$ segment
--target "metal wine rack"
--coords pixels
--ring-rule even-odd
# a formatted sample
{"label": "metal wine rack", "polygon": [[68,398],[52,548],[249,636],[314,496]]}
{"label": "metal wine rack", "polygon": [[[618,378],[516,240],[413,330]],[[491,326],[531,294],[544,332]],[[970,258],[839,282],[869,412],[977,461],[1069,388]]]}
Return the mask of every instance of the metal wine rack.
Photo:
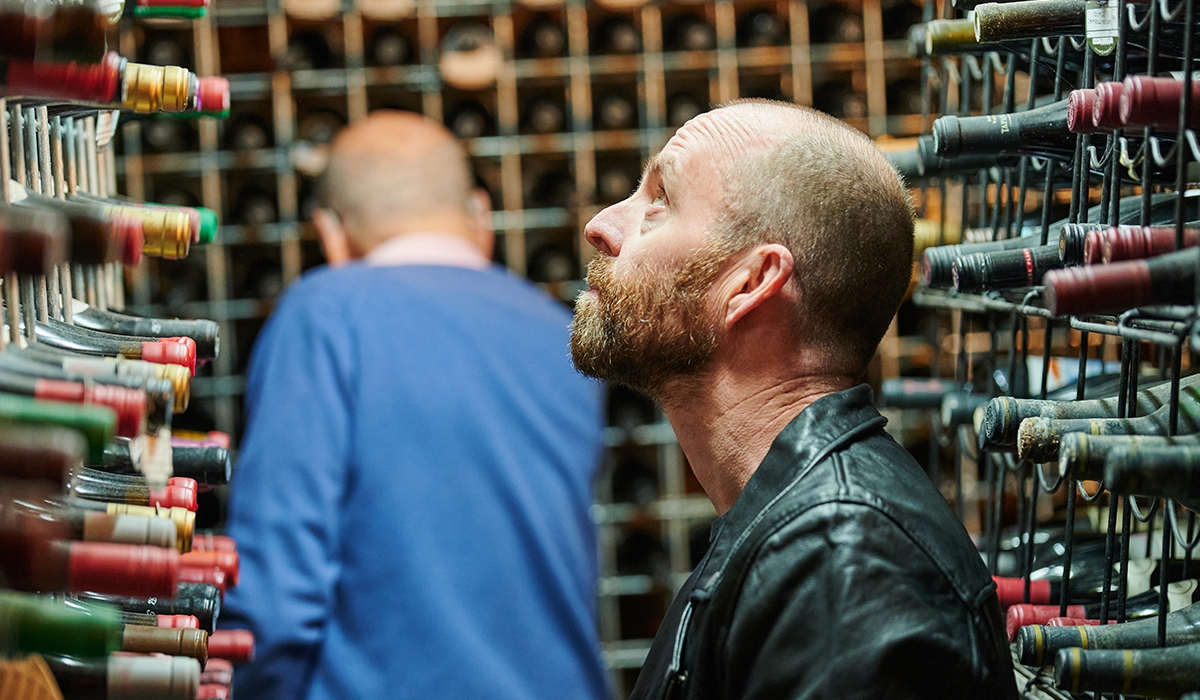
{"label": "metal wine rack", "polygon": [[[1096,398],[1083,380],[1097,361],[1119,364],[1115,389],[1122,398],[1119,417],[1134,417],[1137,386],[1149,376],[1170,382],[1170,421],[1174,431],[1178,414],[1180,377],[1195,372],[1200,329],[1197,305],[1141,308],[1117,315],[1054,316],[1046,305],[1043,286],[970,295],[921,287],[913,293],[912,305],[933,316],[922,318],[932,362],[910,369],[912,374],[953,377],[955,383],[990,396],[1012,395],[1047,398],[1052,366],[1074,370],[1079,378],[1074,399]],[[1051,476],[1057,469],[978,448],[970,425],[947,431],[934,420],[933,435],[943,443],[931,450],[932,472],[939,476],[995,574],[1005,556],[1013,555],[1017,574],[1029,579],[1038,531],[1061,549],[1064,579],[1069,577],[1077,544],[1085,527],[1104,542],[1106,571],[1119,590],[1102,598],[1102,617],[1124,621],[1130,542],[1151,532],[1144,556],[1183,560],[1185,579],[1200,573],[1193,560],[1198,538],[1195,514],[1167,499],[1151,500],[1111,494],[1100,485]],[[1172,223],[1181,237],[1188,166],[1200,161],[1195,132],[1188,128],[1190,102],[1183,100],[1180,107],[1178,139],[1162,139],[1151,127],[1077,136],[1074,156],[1068,164],[1026,157],[1017,165],[916,182],[921,212],[939,225],[941,240],[970,225],[987,230],[989,241],[1012,237],[1025,221],[1041,231],[1041,244],[1054,243],[1059,232],[1049,229],[1050,220],[1066,217],[1073,223],[1117,224],[1117,203],[1122,196],[1143,198],[1141,225],[1150,225],[1150,196],[1173,192],[1178,203]],[[1020,72],[1011,54],[922,58],[922,86],[927,117],[1011,112],[1031,109],[1036,98],[1063,99],[1070,89],[1093,87],[1099,80],[1123,80],[1136,31],[1151,75],[1163,74],[1157,43],[1166,22],[1195,26],[1196,0],[1157,0],[1144,4],[1111,2],[1121,20],[1112,61],[1101,61],[1079,36],[1013,41],[1013,49],[1049,60],[1030,60]],[[1185,38],[1181,60],[1185,95],[1190,95],[1196,45]],[[926,8],[926,19],[964,17],[963,7],[947,1]],[[1050,679],[1024,668],[1024,691],[1034,693]],[[1027,390],[1022,393],[999,384],[1013,382],[1014,372],[1025,372]],[[1085,57],[1082,69],[1070,70],[1064,56],[1068,50]],[[1160,612],[1167,609],[1166,585],[1160,594]],[[1101,214],[1088,220],[1090,207],[1097,205]],[[1175,173],[1152,180],[1151,171]],[[1066,612],[1067,592],[1063,592],[1060,611]],[[1031,187],[1034,172],[1044,183]],[[1028,380],[1040,363],[1040,378]]]}
{"label": "metal wine rack", "polygon": [[[843,85],[861,110],[846,121],[873,136],[918,134],[927,124],[910,106],[919,87],[921,62],[909,56],[903,33],[922,11],[912,0],[773,0],[655,3],[621,8],[572,0],[554,3],[420,1],[395,20],[374,19],[366,4],[346,1],[335,18],[321,22],[296,18],[277,0],[216,0],[207,17],[183,25],[136,22],[122,25],[121,52],[154,63],[153,43],[171,41],[200,76],[224,75],[232,85],[230,120],[200,119],[168,150],[152,143],[153,120],[130,120],[122,128],[117,171],[122,190],[136,199],[187,199],[222,213],[218,241],[181,262],[154,261],[132,280],[131,307],[145,313],[217,319],[222,329],[222,356],[193,382],[192,411],[177,418],[179,427],[222,430],[240,438],[245,368],[251,345],[281,289],[322,258],[303,208],[312,186],[305,159],[314,152],[301,133],[308,116],[332,112],[354,121],[381,107],[400,107],[448,121],[459,103],[473,101],[487,109],[486,134],[466,141],[477,175],[492,194],[498,258],[519,275],[530,273],[532,255],[547,243],[569,252],[571,270],[566,280],[542,281],[548,292],[570,303],[592,250],[582,238],[583,224],[615,199],[601,181],[608,169],[623,169],[634,185],[644,161],[675,132],[667,111],[672,94],[689,91],[704,107],[744,96],[774,97],[809,105]],[[604,653],[615,697],[627,697],[669,599],[703,550],[714,511],[690,472],[669,427],[653,406],[617,392],[610,401],[609,464],[597,486],[601,568],[598,610]],[[490,26],[502,61],[495,84],[477,92],[455,88],[440,77],[438,62],[441,41],[447,29],[468,21]],[[561,26],[567,42],[562,57],[523,58],[521,36],[533,20],[545,17]],[[411,44],[411,59],[399,65],[372,65],[367,52],[374,33],[384,26],[398,30]],[[861,26],[862,41],[835,43],[810,33],[810,20],[840,6]],[[289,45],[297,35],[317,32],[333,54],[329,66],[289,70]],[[672,51],[671,26],[683,16],[694,16],[712,28],[716,43],[710,50]],[[566,109],[564,126],[552,134],[530,133],[525,121],[530,98],[549,95]],[[636,108],[633,126],[602,130],[593,114],[603,94],[625,94]],[[777,45],[751,46],[738,34],[748,14],[764,10],[779,20],[784,37]],[[566,200],[553,206],[530,203],[530,180],[541,172],[566,172]],[[640,49],[619,55],[597,46],[598,38],[614,17],[633,23]],[[273,217],[248,217],[239,210],[239,193],[252,186],[266,192]],[[229,143],[236,125],[256,117],[265,125],[266,141],[245,149]]]}

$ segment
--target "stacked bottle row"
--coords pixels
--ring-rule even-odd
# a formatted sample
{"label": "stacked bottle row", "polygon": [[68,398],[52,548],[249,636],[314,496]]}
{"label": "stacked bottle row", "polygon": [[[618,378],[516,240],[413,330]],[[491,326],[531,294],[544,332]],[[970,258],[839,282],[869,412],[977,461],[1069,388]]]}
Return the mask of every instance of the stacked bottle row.
{"label": "stacked bottle row", "polygon": [[[138,202],[117,196],[112,134],[122,113],[222,114],[228,110],[229,85],[221,79],[199,78],[183,67],[135,64],[110,51],[111,22],[123,5],[0,4],[0,290],[4,302],[0,332],[0,679],[0,698],[55,696],[69,699],[131,697],[187,700],[228,697],[233,665],[252,655],[253,639],[244,632],[216,632],[221,596],[238,581],[238,556],[233,541],[194,533],[200,496],[229,481],[229,437],[171,432],[172,420],[188,408],[195,371],[218,357],[219,329],[213,321],[154,318],[124,314],[124,275],[145,256],[176,261],[215,237],[217,217],[210,209]],[[129,9],[132,16],[191,17],[204,8],[145,2]]]}
{"label": "stacked bottle row", "polygon": [[1195,3],[1056,2],[945,3],[935,18],[909,31],[910,50],[925,63],[925,91],[936,101],[931,131],[890,155],[897,167],[915,186],[926,221],[918,243],[920,281],[913,304],[932,311],[933,366],[908,369],[937,376],[939,362],[953,362],[953,379],[904,379],[884,383],[884,404],[927,415],[932,432],[929,465],[978,541],[998,586],[1009,635],[1033,685],[1048,681],[1065,693],[1119,693],[1169,699],[1200,691],[1200,569],[1192,563],[1200,482],[1193,476],[1200,453],[1200,386],[1187,345],[1195,326],[1200,211],[1189,187],[1196,180],[1195,119],[1200,102],[1192,73],[1196,34]]}

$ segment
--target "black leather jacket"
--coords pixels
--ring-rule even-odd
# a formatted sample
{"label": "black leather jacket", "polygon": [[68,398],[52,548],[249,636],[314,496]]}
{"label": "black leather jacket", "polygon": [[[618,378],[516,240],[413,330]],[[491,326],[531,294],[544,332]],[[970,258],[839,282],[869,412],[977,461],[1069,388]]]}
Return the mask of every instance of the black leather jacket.
{"label": "black leather jacket", "polygon": [[732,508],[716,522],[710,550],[674,600],[658,632],[631,698],[827,698],[835,700],[902,698],[1016,699],[1016,686],[995,587],[966,532],[913,458],[881,430],[887,421],[873,407],[870,387],[862,385],[818,399],[783,430]]}

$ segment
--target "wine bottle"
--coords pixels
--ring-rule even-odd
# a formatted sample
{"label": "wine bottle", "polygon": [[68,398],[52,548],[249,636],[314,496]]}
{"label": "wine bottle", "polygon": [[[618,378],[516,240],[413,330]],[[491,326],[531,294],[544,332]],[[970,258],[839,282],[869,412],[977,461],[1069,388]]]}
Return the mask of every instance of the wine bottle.
{"label": "wine bottle", "polygon": [[192,64],[189,49],[179,37],[172,35],[161,35],[153,37],[148,37],[142,46],[141,55],[143,61],[148,64],[163,66],[183,66]]}
{"label": "wine bottle", "polygon": [[179,582],[180,566],[178,550],[161,547],[100,542],[64,541],[49,540],[17,529],[0,529],[0,574],[13,589],[28,591],[92,591],[100,593],[118,593],[149,596],[174,596]]}
{"label": "wine bottle", "polygon": [[1001,155],[1012,154],[1051,158],[1068,162],[1074,155],[1075,138],[1067,126],[1067,99],[1027,111],[985,116],[963,117],[949,115],[938,118],[932,127],[937,156],[955,157],[965,152]]}
{"label": "wine bottle", "polygon": [[64,505],[77,508],[94,510],[111,514],[124,514],[168,518],[176,525],[176,547],[181,553],[190,551],[196,513],[187,509],[178,507],[144,506],[96,501],[74,497],[49,501],[51,505],[58,506]]}
{"label": "wine bottle", "polygon": [[0,35],[6,38],[0,48],[0,58],[48,61],[98,61],[105,55],[107,19],[91,5],[60,5],[48,2],[30,3],[10,3],[0,8]]}
{"label": "wine bottle", "polygon": [[1053,315],[1073,315],[1118,312],[1142,306],[1164,304],[1190,304],[1194,302],[1196,252],[1186,249],[1150,258],[1118,262],[1110,264],[1068,268],[1047,273],[1044,281],[1046,288],[1044,298],[1047,307]]}
{"label": "wine bottle", "polygon": [[637,107],[624,95],[610,92],[606,94],[600,93],[596,102],[595,119],[597,130],[608,130],[627,129],[636,127],[637,119]]}
{"label": "wine bottle", "polygon": [[1200,501],[1200,478],[1196,469],[1200,462],[1200,445],[1191,440],[1192,444],[1156,445],[1143,444],[1115,446],[1108,453],[1104,462],[1104,482],[1107,488],[1116,493],[1163,498],[1172,498],[1190,507]]}
{"label": "wine bottle", "polygon": [[224,572],[214,567],[197,567],[181,566],[180,573],[180,581],[189,583],[208,584],[216,586],[223,600],[229,586],[228,579]]}
{"label": "wine bottle", "polygon": [[[172,445],[172,459],[175,475],[193,479],[199,484],[220,485],[227,484],[231,476],[232,467],[228,449],[216,446],[191,447],[179,445]],[[138,473],[130,454],[130,441],[117,439],[112,441],[106,446],[103,459],[90,462],[93,466],[100,464],[98,468],[115,473],[133,474]]]}
{"label": "wine bottle", "polygon": [[20,221],[23,216],[61,216],[67,219],[69,231],[69,236],[64,245],[65,255],[73,261],[83,264],[96,264],[108,262],[127,262],[139,259],[144,245],[144,225],[141,220],[119,214],[110,216],[94,211],[83,211],[74,207],[45,206],[27,197],[18,201],[17,206],[0,203],[0,214],[7,220]]}
{"label": "wine bottle", "polygon": [[165,488],[152,488],[144,477],[110,473],[85,467],[81,467],[73,471],[68,481],[68,494],[82,498],[107,502],[169,507],[180,507],[196,511],[196,481],[185,477],[171,477]]}
{"label": "wine bottle", "polygon": [[47,274],[56,265],[64,261],[70,237],[69,223],[63,215],[51,210],[0,206],[0,271],[22,274]]}
{"label": "wine bottle", "polygon": [[955,290],[961,293],[972,293],[1038,285],[1048,271],[1063,268],[1058,244],[1049,244],[1044,246],[973,254],[959,257],[952,263],[952,277]]}
{"label": "wine bottle", "polygon": [[73,609],[44,596],[0,590],[0,654],[26,653],[59,654],[86,657],[104,656],[120,648],[122,627],[120,615],[114,607],[98,605],[88,611]]}
{"label": "wine bottle", "polygon": [[862,16],[837,2],[831,2],[810,10],[809,17],[809,30],[810,43],[816,44],[833,43],[861,43],[864,38]]}
{"label": "wine bottle", "polygon": [[599,54],[632,54],[638,52],[641,47],[641,36],[639,31],[629,19],[621,16],[614,15],[601,20],[595,27],[592,53]]}
{"label": "wine bottle", "polygon": [[962,384],[947,379],[927,378],[889,378],[882,382],[880,393],[880,406],[892,408],[933,410],[940,407],[945,396],[964,391]]}
{"label": "wine bottle", "polygon": [[[1175,250],[1176,230],[1172,227],[1148,227],[1123,225],[1097,231],[1096,235],[1100,248],[1099,261],[1105,264],[1127,260],[1140,259],[1159,256]],[[1184,248],[1200,246],[1200,229],[1188,228],[1184,230]]]}
{"label": "wine bottle", "polygon": [[[1036,417],[1052,419],[1107,419],[1117,417],[1118,399],[1114,397],[1076,401],[1058,401],[996,397],[989,402],[981,429],[982,444],[989,448],[1001,448],[1016,445],[1019,426],[1024,420]],[[1151,387],[1143,387],[1137,394],[1136,406],[1138,415],[1151,414],[1167,404],[1171,387],[1169,383],[1164,382]],[[1182,386],[1191,386],[1200,380],[1200,374],[1183,379]]]}
{"label": "wine bottle", "polygon": [[[1139,127],[1150,126],[1171,131],[1177,130],[1180,116],[1180,105],[1183,89],[1183,80],[1175,78],[1159,78],[1142,75],[1128,76],[1123,83],[1124,89],[1120,94],[1119,117],[1126,127]],[[1198,81],[1193,80],[1188,127],[1193,128],[1200,123],[1200,90],[1197,86]]]}
{"label": "wine bottle", "polygon": [[1144,649],[1124,650],[1120,649],[1074,648],[1059,650],[1054,662],[1054,679],[1057,687],[1075,693],[1091,691],[1104,693],[1111,692],[1150,697],[1175,698],[1190,690],[1200,689],[1200,643],[1161,649]]}
{"label": "wine bottle", "polygon": [[442,38],[439,68],[442,79],[452,86],[464,90],[482,90],[495,82],[502,60],[500,52],[496,45],[492,31],[488,26],[476,23],[461,23],[451,27]]}
{"label": "wine bottle", "polygon": [[813,99],[813,108],[838,118],[865,118],[868,112],[866,98],[845,81],[841,80],[822,82],[814,88]]}
{"label": "wine bottle", "polygon": [[320,145],[331,143],[335,136],[346,124],[346,118],[342,113],[332,109],[319,108],[311,111],[298,121],[296,132],[297,140]]}
{"label": "wine bottle", "polygon": [[236,551],[192,551],[181,555],[181,566],[199,569],[215,569],[224,574],[230,586],[236,586],[238,582],[240,573],[240,564],[239,557]]}
{"label": "wine bottle", "polygon": [[716,48],[716,33],[714,27],[698,15],[690,14],[684,14],[674,18],[667,23],[664,32],[664,48],[669,51],[709,51]]}
{"label": "wine bottle", "polygon": [[744,14],[737,22],[737,43],[739,47],[756,47],[785,45],[788,41],[786,24],[778,15],[766,10],[753,10]]}
{"label": "wine bottle", "polygon": [[495,129],[495,120],[485,107],[479,103],[471,100],[458,103],[451,111],[446,124],[458,139],[465,140],[492,135]]}
{"label": "wine bottle", "polygon": [[112,357],[119,356],[163,364],[174,364],[187,368],[193,377],[195,372],[195,341],[188,337],[156,338],[111,334],[70,325],[49,318],[45,323],[36,323],[35,332],[37,340],[50,346],[83,354]]}
{"label": "wine bottle", "polygon": [[[1017,641],[1022,635],[1021,630],[1027,627],[1048,626],[1049,621],[1058,615],[1061,609],[1058,604],[1048,605],[1015,604],[1006,610],[1006,628],[1010,642]],[[1136,620],[1157,616],[1159,609],[1160,592],[1156,587],[1128,597],[1125,604],[1125,620]],[[1098,623],[1102,610],[1102,602],[1096,601],[1081,605],[1068,605],[1068,614],[1092,623]],[[1037,656],[1038,648],[1036,644],[1025,644],[1025,648],[1033,652],[1035,656],[1028,661],[1022,659],[1022,663],[1041,666],[1045,663],[1045,657]],[[1194,592],[1196,580],[1189,580],[1169,584],[1169,588],[1177,588],[1181,586]],[[1185,605],[1191,605],[1197,601],[1192,593],[1187,593]],[[1096,624],[1077,625],[1091,628]],[[1115,604],[1110,608],[1115,615]]]}
{"label": "wine bottle", "polygon": [[1092,122],[1095,130],[1111,130],[1120,128],[1125,125],[1120,113],[1121,98],[1124,86],[1121,82],[1105,81],[1097,84],[1095,88],[1095,98],[1092,108]]}
{"label": "wine bottle", "polygon": [[207,646],[208,633],[199,629],[177,629],[131,624],[123,625],[120,651],[141,654],[162,654],[178,657],[187,657],[197,660],[203,668],[208,658]]}
{"label": "wine bottle", "polygon": [[45,506],[17,500],[6,506],[0,503],[0,513],[8,510],[14,514],[16,523],[23,524],[35,519],[40,524],[48,525],[65,539],[93,542],[105,542],[134,545],[144,545],[177,549],[177,531],[174,523],[166,518],[121,514],[110,514],[78,508]]}
{"label": "wine bottle", "polygon": [[528,24],[522,33],[518,44],[522,57],[531,58],[553,58],[565,55],[568,47],[567,37],[561,23],[548,14],[539,14]]}
{"label": "wine bottle", "polygon": [[231,662],[225,659],[220,659],[212,658],[206,665],[201,674],[201,684],[213,684],[225,686],[231,686],[233,678],[233,667]]}
{"label": "wine bottle", "polygon": [[19,349],[10,349],[8,354],[32,359],[58,369],[68,374],[83,377],[91,377],[97,381],[114,380],[118,378],[156,378],[170,382],[173,390],[175,411],[185,410],[189,402],[191,376],[188,369],[179,365],[154,363],[122,357],[110,358],[97,358],[77,355],[39,344]]}
{"label": "wine bottle", "polygon": [[1186,435],[1172,437],[1128,435],[1093,435],[1086,433],[1071,433],[1061,436],[1059,451],[1059,472],[1068,478],[1079,480],[1104,481],[1107,455],[1120,448],[1133,449],[1161,448],[1179,446],[1191,446],[1200,444],[1200,436]]}
{"label": "wine bottle", "polygon": [[203,683],[203,681],[197,690],[197,700],[228,700],[232,697],[230,689],[226,685]]}
{"label": "wine bottle", "polygon": [[73,300],[73,320],[75,325],[93,330],[117,334],[158,338],[171,337],[189,337],[196,343],[197,361],[208,361],[216,358],[219,350],[219,325],[214,321],[202,319],[164,319],[139,317],[112,311],[97,309],[77,300]]}
{"label": "wine bottle", "polygon": [[1067,128],[1074,134],[1089,134],[1096,133],[1097,129],[1095,121],[1094,113],[1097,108],[1097,94],[1095,89],[1076,89],[1069,93],[1067,99]]}
{"label": "wine bottle", "polygon": [[210,533],[203,533],[195,535],[193,543],[193,551],[216,551],[237,552],[237,541],[230,537],[221,535],[214,535]]}
{"label": "wine bottle", "polygon": [[229,630],[218,630],[210,634],[209,643],[209,657],[225,659],[235,664],[246,663],[253,660],[255,649],[255,637],[250,631],[242,629],[233,629]]}
{"label": "wine bottle", "polygon": [[559,244],[547,243],[537,247],[530,255],[527,266],[529,277],[532,281],[546,283],[557,283],[580,278],[574,254],[572,250]]}
{"label": "wine bottle", "polygon": [[84,383],[32,377],[0,369],[0,392],[10,395],[33,397],[39,399],[66,403],[105,406],[115,411],[117,417],[116,430],[119,435],[133,437],[146,431],[147,398],[144,392],[119,386]]}
{"label": "wine bottle", "polygon": [[408,38],[397,29],[389,26],[381,26],[375,30],[371,37],[367,55],[371,64],[377,66],[396,66],[409,62],[412,48]]}
{"label": "wine bottle", "polygon": [[[888,83],[886,93],[886,101],[889,114],[921,114],[923,109],[922,96],[919,80],[908,78],[901,78]],[[902,0],[905,4],[909,0]]]}
{"label": "wine bottle", "polygon": [[960,425],[973,423],[975,414],[978,409],[985,407],[991,397],[985,394],[963,393],[951,393],[943,397],[939,412],[940,419],[943,426],[953,428]]}
{"label": "wine bottle", "polygon": [[527,102],[523,109],[523,124],[527,132],[537,134],[549,134],[558,133],[564,130],[566,119],[563,107],[560,102],[553,99],[539,98]]}
{"label": "wine bottle", "polygon": [[103,459],[104,447],[113,436],[117,421],[116,413],[108,407],[39,400],[33,398],[0,394],[0,425],[56,427],[66,427],[78,431],[87,441],[89,459]]}
{"label": "wine bottle", "polygon": [[201,665],[196,659],[178,656],[123,656],[115,655],[99,659],[83,659],[65,656],[47,656],[46,660],[64,697],[73,700],[124,700],[134,698],[142,700],[194,700],[197,696]]}
{"label": "wine bottle", "polygon": [[954,262],[959,258],[974,254],[980,254],[1025,248],[1038,242],[1040,234],[1035,233],[1024,236],[983,243],[971,243],[941,246],[926,248],[923,254],[921,275],[923,283],[930,287],[951,287],[954,283]]}
{"label": "wine bottle", "polygon": [[[99,204],[87,198],[71,197],[64,200],[25,191],[18,203],[56,210],[67,215],[72,225],[71,259],[81,262],[77,257],[74,236],[76,220],[95,219],[126,219],[141,221],[142,244],[139,253],[170,259],[187,257],[192,239],[192,222],[187,212],[175,209],[130,206],[118,204]],[[131,242],[127,237],[126,241],[111,241],[108,246],[110,250],[117,245],[125,245],[120,252],[122,263],[131,258]],[[111,234],[117,233],[115,226]]]}
{"label": "wine bottle", "polygon": [[157,615],[185,615],[194,616],[199,622],[199,629],[206,631],[210,636],[210,643],[220,611],[220,594],[216,587],[208,584],[180,583],[175,597],[155,597],[151,598],[123,595],[105,595],[88,592],[74,595],[80,600],[103,603],[124,611]]}
{"label": "wine bottle", "polygon": [[[1054,627],[1034,624],[1020,628],[1016,636],[1018,658],[1023,664],[1041,666],[1049,662],[1059,650],[1074,647],[1094,649],[1132,649],[1157,647],[1158,620],[1152,615],[1144,615],[1139,619],[1112,627],[1090,625]],[[1200,643],[1200,606],[1194,604],[1167,613],[1167,646]],[[1156,609],[1158,591],[1152,591]],[[1169,589],[1176,588],[1178,584],[1170,584]],[[1179,582],[1186,586],[1194,582]]]}
{"label": "wine bottle", "polygon": [[334,67],[335,59],[332,51],[325,37],[321,32],[311,31],[294,32],[289,38],[286,51],[281,61],[281,68],[290,72],[305,70],[325,69]]}
{"label": "wine bottle", "polygon": [[82,464],[87,444],[79,432],[66,428],[7,425],[0,425],[0,476],[19,479],[34,479],[63,484],[69,469]]}
{"label": "wine bottle", "polygon": [[273,142],[271,131],[265,119],[258,114],[246,112],[238,114],[230,119],[225,132],[226,136],[225,140],[228,148],[235,151],[244,151],[261,149],[270,147]]}
{"label": "wine bottle", "polygon": [[666,117],[668,125],[672,127],[678,127],[705,111],[705,100],[698,99],[695,95],[687,92],[677,92],[667,96],[667,106]]}
{"label": "wine bottle", "polygon": [[977,42],[993,42],[1067,35],[1083,35],[1085,26],[1085,2],[1081,0],[1026,0],[1018,2],[983,3],[976,6],[972,17]]}
{"label": "wine bottle", "polygon": [[[1123,419],[1116,418],[1100,419],[1059,419],[1036,417],[1022,421],[1018,430],[1017,451],[1019,457],[1036,462],[1058,461],[1060,439],[1062,435],[1073,432],[1085,432],[1095,435],[1168,435],[1169,406],[1163,406],[1150,414],[1139,418]],[[1200,388],[1192,385],[1181,388],[1178,421],[1179,432],[1192,433],[1200,431]]]}

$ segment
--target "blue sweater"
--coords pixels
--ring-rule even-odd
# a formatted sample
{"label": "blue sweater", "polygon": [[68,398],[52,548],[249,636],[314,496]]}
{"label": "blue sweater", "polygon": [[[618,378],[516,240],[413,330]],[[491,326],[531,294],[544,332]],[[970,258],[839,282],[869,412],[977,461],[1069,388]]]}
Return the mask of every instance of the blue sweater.
{"label": "blue sweater", "polygon": [[596,556],[594,527],[590,519],[591,485],[603,443],[599,386],[575,373],[569,361],[569,312],[499,266],[484,271],[434,266],[369,267],[355,264],[308,274],[287,292],[257,340],[249,372],[246,433],[232,484],[228,531],[239,543],[242,581],[226,597],[220,627],[251,629],[257,637],[257,659],[236,671],[235,695],[242,700],[312,698],[530,699],[601,698],[607,694],[595,627]]}

